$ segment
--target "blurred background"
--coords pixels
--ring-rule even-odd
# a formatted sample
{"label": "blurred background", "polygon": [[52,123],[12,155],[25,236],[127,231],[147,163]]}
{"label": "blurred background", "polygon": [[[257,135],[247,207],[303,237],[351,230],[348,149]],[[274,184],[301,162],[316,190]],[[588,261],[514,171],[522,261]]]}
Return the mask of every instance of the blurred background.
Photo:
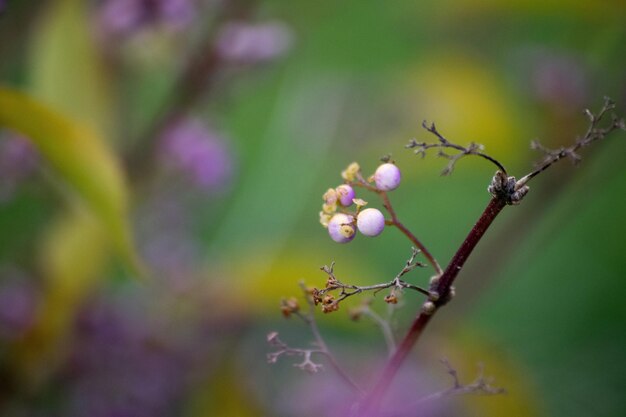
{"label": "blurred background", "polygon": [[[533,138],[555,148],[570,143],[588,127],[582,108],[598,109],[605,94],[614,99],[622,116],[626,107],[626,7],[623,1],[440,0],[436,2],[349,0],[342,1],[114,0],[0,0],[0,416],[140,417],[145,416],[293,416],[338,415],[353,401],[329,368],[312,376],[292,366],[300,360],[290,356],[268,365],[266,334],[275,330],[293,347],[310,347],[313,337],[302,322],[280,316],[280,298],[299,295],[298,280],[320,288],[327,278],[318,268],[335,260],[335,273],[345,282],[362,285],[388,281],[401,269],[410,254],[410,243],[393,228],[374,240],[360,236],[346,246],[333,243],[318,221],[322,192],[341,183],[340,171],[357,160],[367,175],[373,172],[382,156],[390,153],[404,174],[401,187],[390,195],[399,216],[445,266],[486,204],[493,167],[480,159],[463,158],[450,178],[438,175],[446,162],[433,154],[422,160],[403,147],[410,139],[433,140],[420,126],[423,119],[436,122],[442,134],[463,145],[475,140],[519,177],[542,157],[528,147]],[[448,357],[466,383],[475,378],[479,361],[507,394],[493,397],[465,396],[429,404],[419,415],[496,416],[622,416],[626,407],[626,305],[625,136],[622,131],[586,151],[580,168],[564,161],[536,180],[523,205],[505,209],[459,276],[456,300],[437,315],[392,390],[398,405],[452,386],[439,358]],[[371,320],[350,321],[345,304],[337,313],[318,316],[321,331],[341,364],[367,388],[386,357],[384,338]],[[417,296],[406,293],[392,323],[400,338],[420,304]],[[416,270],[407,279],[425,287],[432,270]],[[384,317],[388,310],[380,294],[371,306]],[[375,197],[359,192],[358,196],[381,208]]]}

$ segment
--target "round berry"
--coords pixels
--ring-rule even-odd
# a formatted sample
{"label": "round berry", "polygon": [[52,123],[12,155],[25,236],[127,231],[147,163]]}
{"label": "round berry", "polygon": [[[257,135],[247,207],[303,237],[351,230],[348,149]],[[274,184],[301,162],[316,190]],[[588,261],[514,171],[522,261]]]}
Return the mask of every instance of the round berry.
{"label": "round berry", "polygon": [[335,241],[339,243],[346,243],[351,241],[354,237],[356,233],[356,230],[354,226],[354,217],[349,215],[340,213],[333,216],[328,224],[328,231],[331,238]]}
{"label": "round berry", "polygon": [[373,237],[377,236],[381,234],[385,226],[385,219],[383,214],[377,209],[372,208],[368,208],[360,212],[357,217],[357,227],[360,232],[364,235],[368,236]]}
{"label": "round berry", "polygon": [[348,207],[353,204],[353,200],[355,197],[355,193],[353,189],[350,185],[344,184],[336,187],[336,193],[340,204],[345,207]]}
{"label": "round berry", "polygon": [[390,163],[386,163],[379,166],[376,170],[374,175],[374,179],[376,186],[379,190],[388,191],[396,189],[400,185],[401,177],[401,173],[399,169],[395,164]]}

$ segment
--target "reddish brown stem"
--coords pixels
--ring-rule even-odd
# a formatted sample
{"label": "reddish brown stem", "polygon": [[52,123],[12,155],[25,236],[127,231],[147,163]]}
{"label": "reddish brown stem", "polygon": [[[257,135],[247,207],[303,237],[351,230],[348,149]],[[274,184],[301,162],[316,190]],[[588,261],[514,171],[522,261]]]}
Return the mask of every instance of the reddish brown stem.
{"label": "reddish brown stem", "polygon": [[[450,290],[455,279],[470,255],[491,224],[506,204],[502,199],[492,198],[482,214],[460,247],[439,279],[435,287],[435,291],[440,297],[436,300],[430,300],[426,302],[434,302],[436,308],[445,304],[449,299]],[[430,321],[436,311],[422,309],[394,354],[390,359],[374,387],[364,403],[363,412],[366,414],[376,410],[397,372]]]}
{"label": "reddish brown stem", "polygon": [[432,255],[413,233],[400,222],[391,204],[387,194],[385,191],[376,190],[380,195],[383,200],[383,205],[389,213],[391,217],[391,224],[398,228],[415,246],[415,247],[421,251],[424,256],[433,267],[438,275],[442,275],[443,271],[436,259]]}

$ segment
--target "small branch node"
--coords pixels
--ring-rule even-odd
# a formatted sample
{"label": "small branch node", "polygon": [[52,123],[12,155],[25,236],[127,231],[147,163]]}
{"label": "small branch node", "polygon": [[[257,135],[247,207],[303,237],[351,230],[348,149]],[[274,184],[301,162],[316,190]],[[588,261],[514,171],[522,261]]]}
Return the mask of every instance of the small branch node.
{"label": "small branch node", "polygon": [[508,176],[501,171],[497,171],[492,180],[492,181],[487,190],[494,197],[504,202],[508,205],[518,205],[529,191],[529,187],[525,183],[530,179],[525,177],[518,181],[512,176]]}

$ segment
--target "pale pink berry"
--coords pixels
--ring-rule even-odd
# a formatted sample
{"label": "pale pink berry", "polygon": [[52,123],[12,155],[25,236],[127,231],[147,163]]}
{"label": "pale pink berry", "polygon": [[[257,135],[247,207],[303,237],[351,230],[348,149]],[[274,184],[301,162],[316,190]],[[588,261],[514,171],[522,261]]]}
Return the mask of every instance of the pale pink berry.
{"label": "pale pink berry", "polygon": [[353,202],[354,197],[355,199],[355,193],[353,189],[350,185],[344,184],[336,187],[336,192],[340,204],[345,207],[349,207]]}
{"label": "pale pink berry", "polygon": [[354,216],[338,213],[333,216],[328,224],[328,231],[331,238],[335,241],[339,243],[346,243],[351,241],[354,237],[356,233],[356,230],[354,226]]}
{"label": "pale pink berry", "polygon": [[374,237],[380,235],[384,229],[385,225],[385,220],[384,215],[377,209],[373,208],[369,208],[360,212],[357,217],[357,228],[362,234],[370,237]]}
{"label": "pale pink berry", "polygon": [[390,163],[386,163],[379,166],[376,170],[374,175],[374,179],[376,186],[379,190],[388,191],[396,189],[400,185],[401,177],[401,173],[399,169],[395,164]]}

